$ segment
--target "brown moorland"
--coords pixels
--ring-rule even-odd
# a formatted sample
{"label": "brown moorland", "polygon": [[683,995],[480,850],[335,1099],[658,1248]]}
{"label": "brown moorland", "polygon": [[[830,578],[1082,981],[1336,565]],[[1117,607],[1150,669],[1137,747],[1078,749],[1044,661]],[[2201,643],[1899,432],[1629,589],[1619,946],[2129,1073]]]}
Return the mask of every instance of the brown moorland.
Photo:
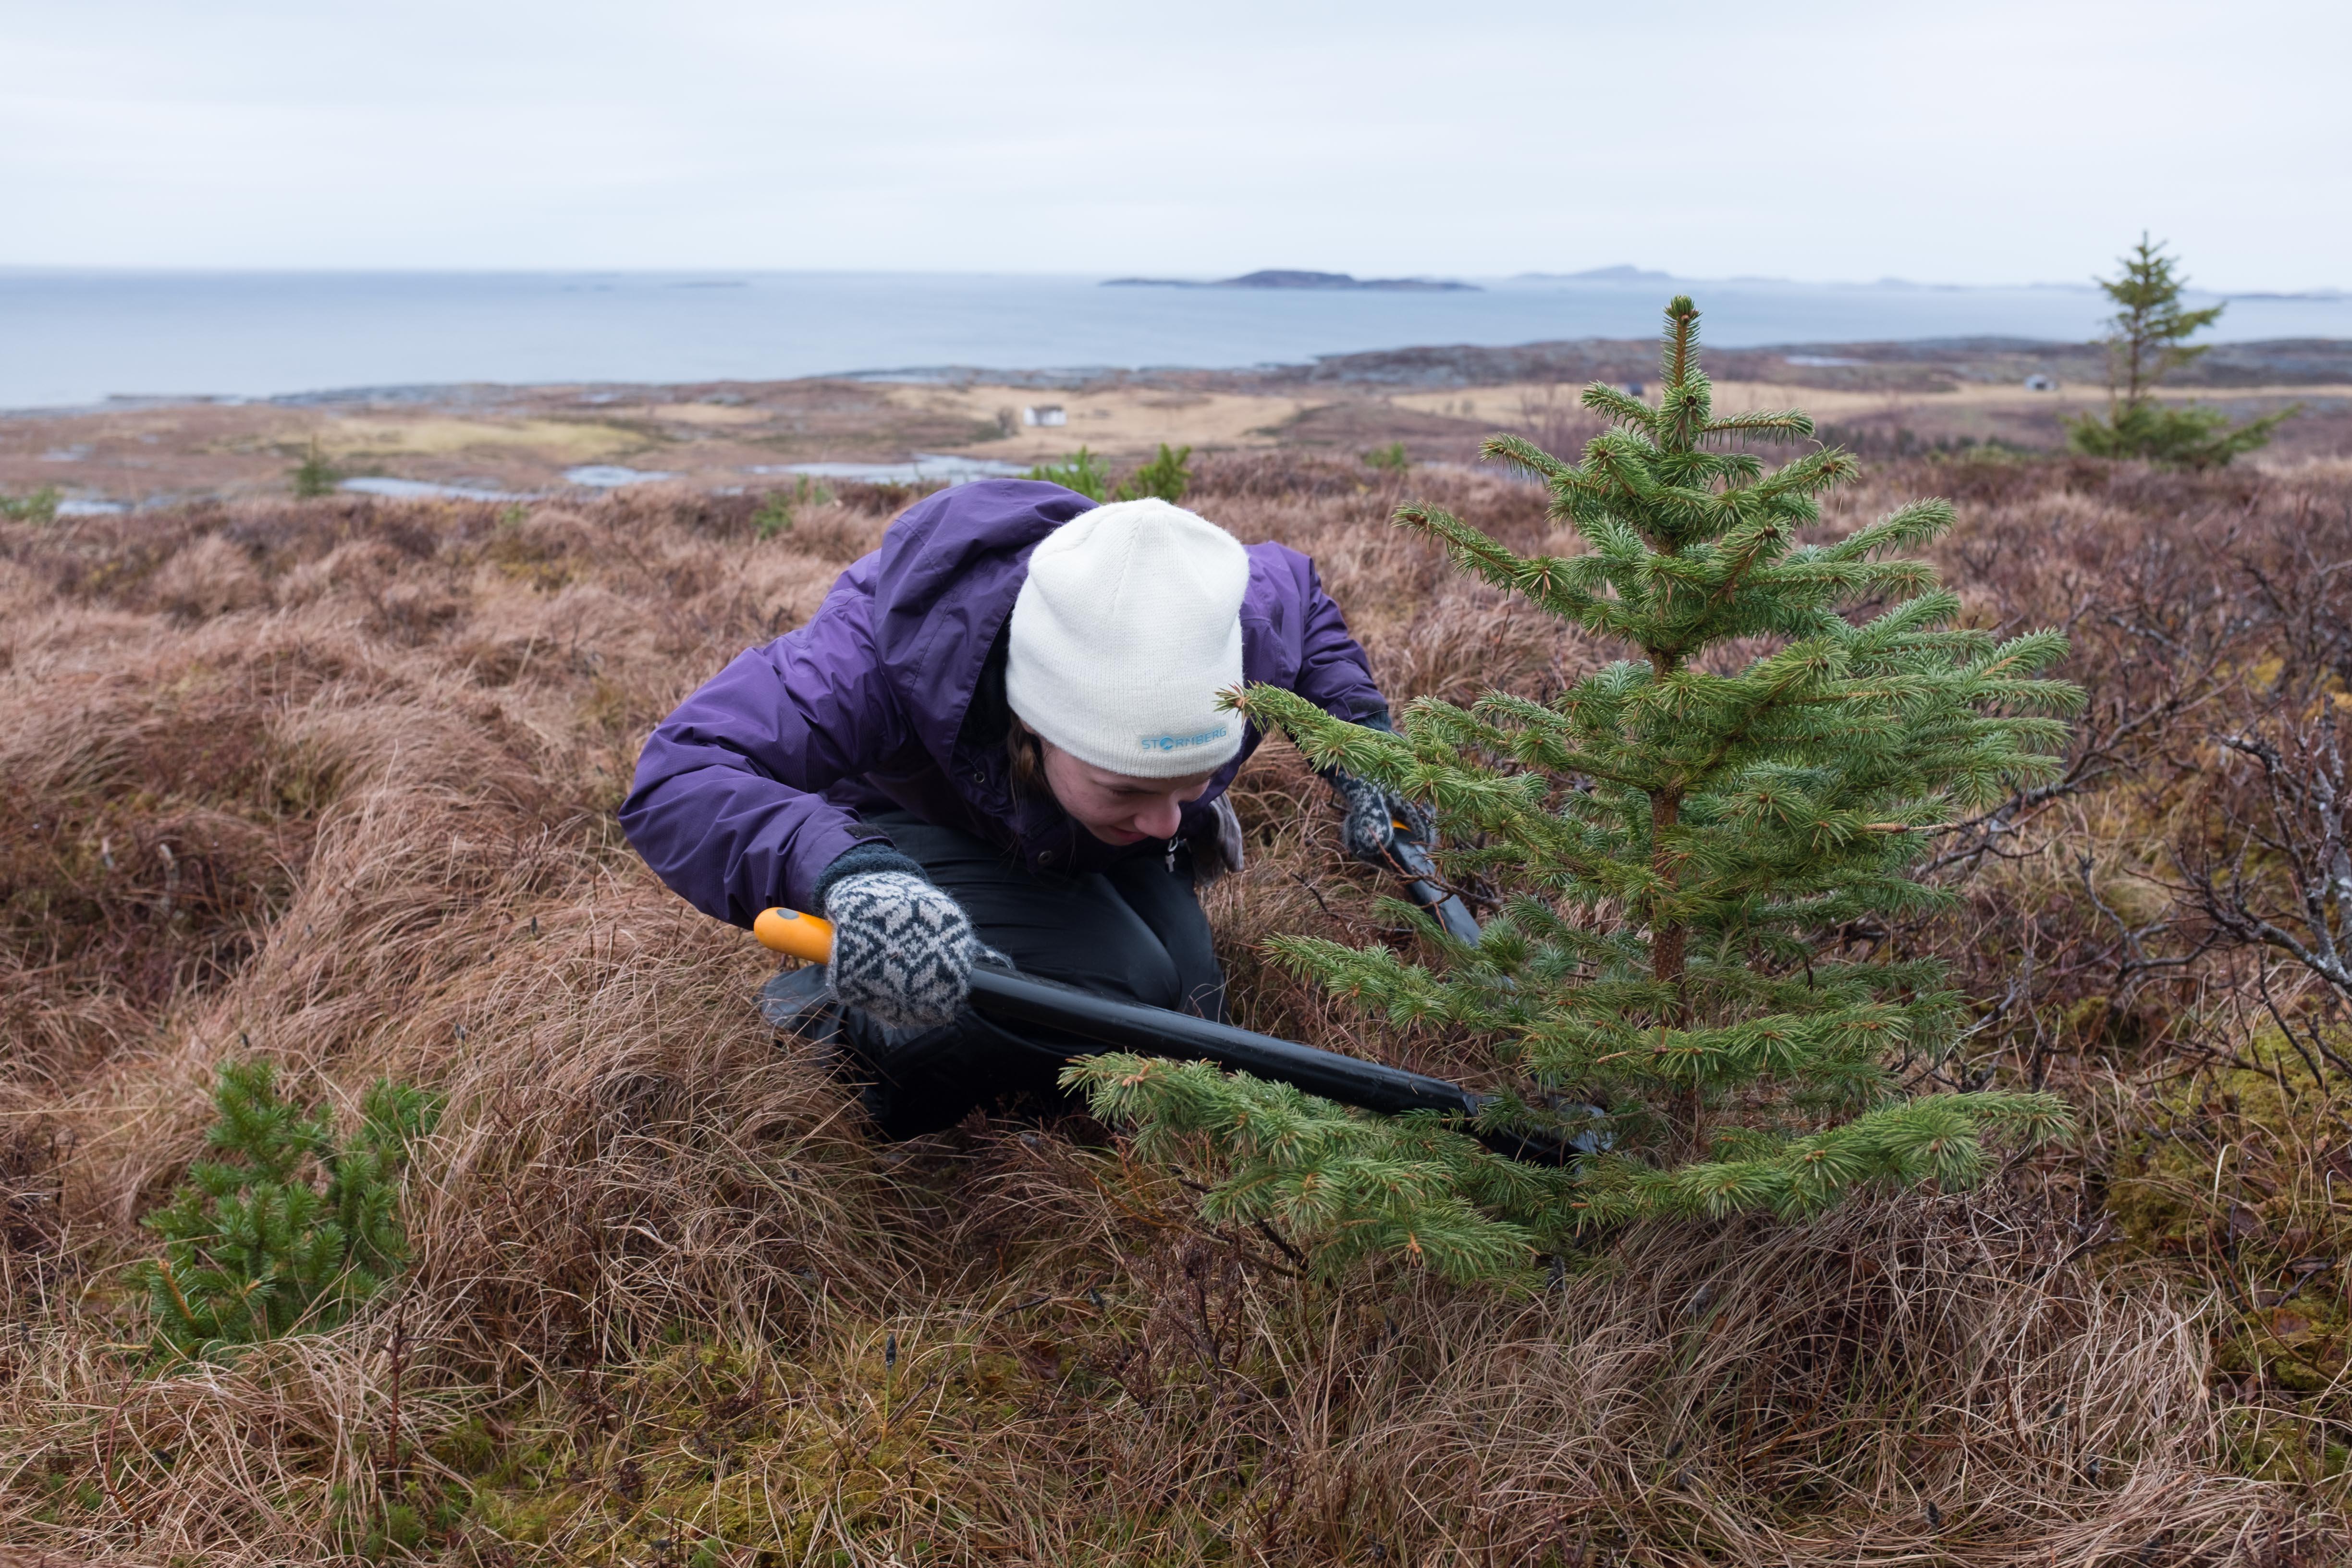
{"label": "brown moorland", "polygon": [[[1162,441],[1204,453],[1283,447],[1345,458],[1402,442],[1415,462],[1469,462],[1497,424],[1573,448],[1595,427],[1576,401],[1585,382],[1654,383],[1657,352],[1653,342],[1589,340],[1502,348],[1444,345],[1325,356],[1311,363],[1245,370],[911,371],[897,381],[839,378],[666,384],[415,386],[299,394],[261,401],[121,398],[90,408],[0,412],[0,493],[23,496],[51,487],[80,505],[162,506],[205,499],[252,500],[288,493],[290,469],[313,451],[343,477],[543,497],[591,494],[567,476],[583,465],[656,473],[708,489],[798,488],[791,464],[901,464],[922,453],[1024,466],[1061,461],[1080,445],[1123,466],[1150,458]],[[1777,407],[1800,395],[1827,437],[1873,458],[1984,447],[2046,453],[2066,447],[2065,419],[2108,407],[2102,347],[1986,339],[1710,350],[1718,408]],[[2277,460],[2352,456],[2352,349],[2338,340],[2224,343],[2172,375],[2160,396],[2202,403],[2239,420],[2300,405],[2271,449]],[[1029,426],[1024,409],[1057,405],[1066,425]],[[2055,384],[2029,391],[2029,374]]]}
{"label": "brown moorland", "polygon": [[[2101,462],[1905,459],[1874,468],[1833,527],[1919,493],[1952,495],[1962,521],[1937,554],[1978,622],[2065,627],[2090,698],[2065,783],[1954,832],[1935,858],[1959,910],[1913,929],[1844,934],[1948,955],[1977,1010],[1963,1052],[1915,1081],[2047,1083],[2082,1110],[2079,1142],[2014,1163],[1981,1192],[1875,1198],[1805,1226],[1751,1220],[1607,1237],[1525,1297],[1457,1292],[1407,1272],[1303,1279],[1280,1237],[1202,1224],[1187,1170],[1146,1166],[1091,1124],[986,1121],[898,1148],[871,1142],[841,1087],[754,1016],[758,950],[679,904],[633,858],[612,822],[642,735],[669,705],[740,648],[798,625],[902,499],[853,490],[762,539],[752,497],[641,486],[586,505],[252,501],[0,528],[0,1538],[29,1562],[265,1563],[387,1556],[455,1563],[671,1563],[2315,1564],[2344,1560],[2352,1079],[2340,996],[2291,957],[2241,942],[2232,910],[2285,921],[2322,809],[2265,773],[2261,746],[2318,780],[2352,675],[2352,468],[2340,463],[2188,477]],[[152,1244],[136,1224],[200,1153],[217,1065],[253,1055],[347,1120],[378,1073],[434,1085],[449,1103],[410,1181],[411,1273],[348,1324],[197,1367],[152,1363],[124,1269]],[[1486,471],[1409,472],[1279,452],[1206,459],[1189,501],[1245,538],[1277,537],[1312,553],[1395,697],[1547,690],[1610,651],[1473,585],[1384,520],[1403,499],[1436,500],[1524,548],[1546,535],[1539,491]],[[1211,896],[1245,1022],[1334,1047],[1444,1071],[1448,1042],[1369,1026],[1261,965],[1253,944],[1279,929],[1382,938],[1370,875],[1343,865],[1323,787],[1277,743],[1236,790],[1254,864]]]}

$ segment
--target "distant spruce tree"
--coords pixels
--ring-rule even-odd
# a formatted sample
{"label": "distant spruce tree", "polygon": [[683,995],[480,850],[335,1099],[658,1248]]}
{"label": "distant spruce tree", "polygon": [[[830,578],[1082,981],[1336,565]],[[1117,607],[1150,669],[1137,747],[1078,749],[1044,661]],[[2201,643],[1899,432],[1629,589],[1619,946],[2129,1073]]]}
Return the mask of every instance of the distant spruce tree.
{"label": "distant spruce tree", "polygon": [[2192,468],[2219,467],[2268,444],[2277,426],[2300,411],[2300,405],[2232,426],[2227,416],[2210,408],[2164,405],[2152,395],[2166,374],[2200,358],[2210,345],[2189,345],[2187,340],[2218,321],[2226,305],[2187,310],[2180,301],[2188,279],[2176,271],[2178,263],[2145,233],[2132,251],[2119,258],[2120,277],[2095,279],[2116,307],[2107,335],[2110,405],[2105,418],[2088,415],[2068,421],[2069,445],[2088,455],[2115,458],[2142,458]]}
{"label": "distant spruce tree", "polygon": [[408,1240],[398,1213],[401,1177],[411,1148],[438,1120],[437,1095],[381,1079],[363,1097],[361,1125],[349,1141],[337,1140],[327,1121],[280,1097],[269,1064],[245,1061],[223,1067],[213,1096],[218,1120],[206,1137],[215,1158],[196,1162],[172,1202],[143,1221],[165,1242],[163,1256],[140,1264],[133,1276],[147,1294],[155,1351],[187,1357],[212,1357],[226,1347],[337,1325],[406,1263]]}
{"label": "distant spruce tree", "polygon": [[1596,383],[1581,401],[1612,423],[1573,468],[1515,436],[1492,437],[1484,450],[1538,475],[1586,548],[1576,555],[1522,557],[1444,511],[1408,504],[1395,521],[1444,543],[1458,566],[1629,652],[1544,701],[1494,692],[1469,708],[1423,698],[1405,709],[1401,736],[1351,725],[1276,687],[1252,687],[1235,705],[1294,737],[1306,755],[1431,804],[1454,843],[1446,868],[1502,889],[1502,903],[1475,947],[1395,900],[1381,906],[1445,958],[1436,972],[1386,948],[1281,936],[1268,944],[1277,961],[1370,1013],[1481,1044],[1505,1087],[1489,1122],[1566,1137],[1605,1131],[1608,1148],[1562,1170],[1507,1161],[1433,1114],[1382,1119],[1202,1065],[1101,1056],[1068,1070],[1101,1114],[1136,1125],[1148,1154],[1206,1154],[1218,1178],[1204,1204],[1213,1218],[1277,1223],[1332,1269],[1373,1256],[1421,1263],[1455,1279],[1503,1279],[1594,1228],[1637,1218],[1820,1211],[1858,1189],[1972,1183],[1986,1168],[1989,1132],[2039,1138],[2065,1126],[2063,1107],[2045,1094],[1902,1094],[1890,1064],[1937,1060],[1951,1050],[1961,1004],[1938,961],[1902,953],[1889,928],[1950,901],[1913,875],[1938,825],[2054,773],[2076,688],[2041,676],[2066,648],[2055,631],[2004,639],[1954,625],[1960,605],[1925,563],[1895,554],[1951,525],[1948,502],[1915,501],[1835,542],[1799,544],[1822,494],[1858,472],[1847,451],[1816,450],[1769,473],[1743,444],[1807,438],[1812,423],[1800,412],[1716,416],[1696,355],[1696,310],[1683,297],[1668,306],[1659,405]]}
{"label": "distant spruce tree", "polygon": [[317,439],[314,436],[310,442],[303,458],[289,474],[294,495],[299,499],[312,499],[334,494],[343,476],[324,455]]}
{"label": "distant spruce tree", "polygon": [[45,486],[19,498],[0,492],[0,519],[44,524],[55,521],[63,497],[62,492],[55,486]]}

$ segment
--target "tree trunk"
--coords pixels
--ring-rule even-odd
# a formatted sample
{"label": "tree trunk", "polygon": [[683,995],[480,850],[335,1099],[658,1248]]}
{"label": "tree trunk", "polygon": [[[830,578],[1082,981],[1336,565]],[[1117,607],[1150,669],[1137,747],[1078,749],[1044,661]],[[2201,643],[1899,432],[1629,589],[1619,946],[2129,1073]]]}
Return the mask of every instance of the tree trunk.
{"label": "tree trunk", "polygon": [[[1674,996],[1659,1021],[1664,1026],[1682,1028],[1689,1024],[1689,1010],[1684,986],[1686,963],[1687,927],[1679,921],[1664,921],[1654,917],[1650,921],[1654,980],[1673,989]],[[1661,793],[1653,796],[1652,849],[1654,872],[1669,889],[1677,886],[1677,879],[1665,837],[1677,822],[1682,796],[1677,793]],[[1674,1117],[1689,1158],[1697,1156],[1703,1136],[1703,1098],[1696,1085],[1678,1093]]]}
{"label": "tree trunk", "polygon": [[[1675,987],[1677,998],[1667,1021],[1679,1026],[1685,1020],[1685,1010],[1679,995],[1685,964],[1686,928],[1678,921],[1668,924],[1654,917],[1651,922],[1654,979]],[[1681,795],[1670,793],[1653,795],[1652,850],[1654,873],[1669,888],[1677,886],[1677,879],[1664,839],[1677,823]]]}

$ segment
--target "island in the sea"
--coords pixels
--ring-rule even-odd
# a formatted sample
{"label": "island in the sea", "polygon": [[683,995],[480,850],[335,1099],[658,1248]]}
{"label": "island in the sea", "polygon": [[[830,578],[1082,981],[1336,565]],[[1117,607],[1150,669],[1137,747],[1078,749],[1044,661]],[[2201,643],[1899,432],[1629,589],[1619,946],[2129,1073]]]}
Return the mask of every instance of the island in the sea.
{"label": "island in the sea", "polygon": [[1447,279],[1359,279],[1349,274],[1286,269],[1266,269],[1228,279],[1209,281],[1136,277],[1108,279],[1103,286],[1284,289],[1415,291],[1478,291],[1478,285]]}

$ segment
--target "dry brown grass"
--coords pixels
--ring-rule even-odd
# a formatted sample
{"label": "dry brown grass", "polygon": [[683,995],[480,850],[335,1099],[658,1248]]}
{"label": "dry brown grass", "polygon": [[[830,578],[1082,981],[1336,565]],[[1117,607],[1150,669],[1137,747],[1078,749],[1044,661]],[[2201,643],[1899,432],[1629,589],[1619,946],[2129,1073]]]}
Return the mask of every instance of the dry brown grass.
{"label": "dry brown grass", "polygon": [[[1798,1229],[1760,1224],[1625,1235],[1526,1301],[1461,1295],[1407,1276],[1313,1284],[1263,1237],[1203,1227],[1181,1181],[1076,1129],[984,1126],[897,1150],[870,1144],[838,1088],[760,1026],[748,1000],[765,966],[744,939],[688,912],[630,857],[610,821],[645,728],[736,649],[796,624],[887,521],[887,497],[805,510],[791,534],[757,542],[748,499],[639,489],[581,509],[320,500],[0,528],[0,1542],[63,1563],[336,1561],[396,1503],[427,1526],[415,1556],[450,1563],[2318,1563],[2343,1547],[2325,1460],[2345,1403],[2229,1357],[2260,1301],[2231,1279],[2294,1224],[2306,1251],[2343,1237],[2305,1186],[2202,1209],[2149,1144],[2150,1128],[2194,1121],[2181,1083],[2204,1082],[2266,1144],[2257,1183],[2326,1157],[2339,1092],[2280,1079],[2274,1116],[2235,1078],[2182,1079],[2229,1027],[2219,960],[2124,985],[2070,856],[2095,846],[2105,886],[2155,874],[2187,788],[2143,731],[2187,745],[2202,697],[2127,726],[2179,672],[2150,676],[2138,609],[2195,622],[2239,592],[2205,542],[2217,518],[2269,539],[2347,503],[2343,474],[2181,481],[2077,464],[1891,473],[1856,503],[1957,489],[1966,521],[1945,555],[1979,616],[2074,625],[2113,763],[1975,863],[1969,917],[1891,938],[1942,946],[1990,1005],[1964,1070],[2053,1080],[2095,1113],[2087,1151],[2012,1172],[1987,1194],[1871,1204]],[[341,1330],[167,1373],[142,1364],[121,1266],[143,1246],[135,1223],[198,1151],[214,1068],[249,1052],[346,1112],[378,1072],[429,1082],[449,1097],[408,1203],[418,1262],[404,1286]],[[1381,521],[1405,493],[1451,505],[1521,545],[1544,536],[1537,493],[1482,474],[1368,479],[1361,466],[1275,455],[1204,462],[1196,504],[1247,538],[1279,537],[1314,554],[1394,695],[1544,686],[1604,655],[1499,602]],[[1381,1037],[1259,967],[1250,943],[1273,929],[1370,931],[1369,882],[1339,866],[1319,784],[1277,745],[1237,792],[1257,858],[1212,897],[1244,1017],[1318,1042],[1445,1068],[1445,1040]],[[2116,1223],[2142,1241],[2103,1274]]]}

